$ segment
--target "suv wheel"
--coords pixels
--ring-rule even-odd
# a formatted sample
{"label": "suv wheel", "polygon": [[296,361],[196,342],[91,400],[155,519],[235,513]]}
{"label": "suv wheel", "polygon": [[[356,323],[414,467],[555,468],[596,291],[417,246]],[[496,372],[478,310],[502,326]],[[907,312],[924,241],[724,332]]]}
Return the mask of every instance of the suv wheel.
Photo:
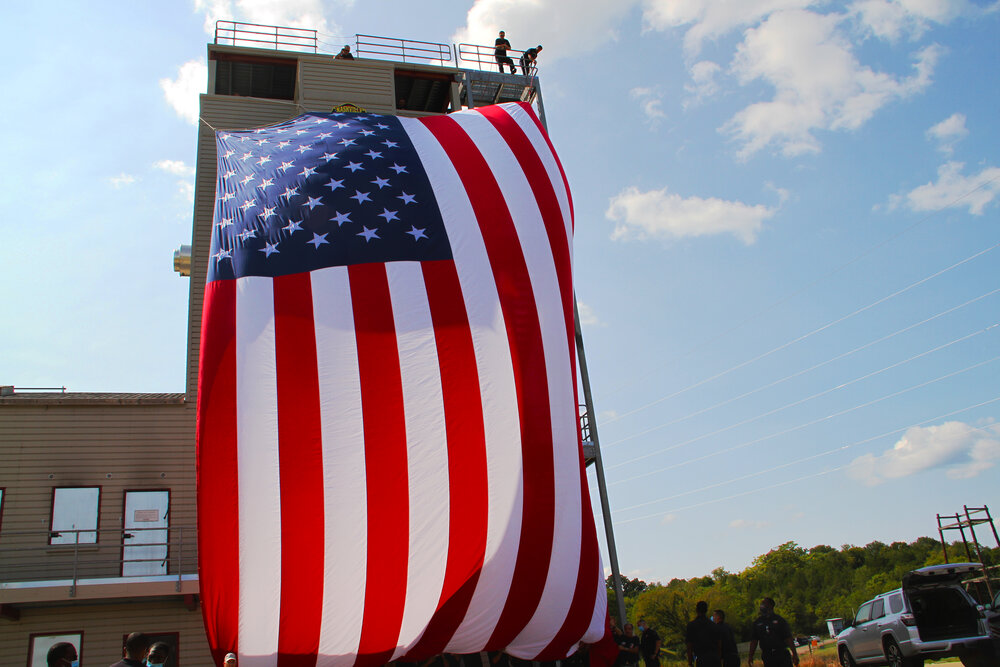
{"label": "suv wheel", "polygon": [[849,651],[846,647],[841,647],[839,654],[840,664],[843,667],[856,667],[856,664]]}
{"label": "suv wheel", "polygon": [[898,643],[891,637],[887,637],[884,642],[884,653],[889,666],[892,667],[923,667],[924,660],[920,658],[908,658],[904,657]]}

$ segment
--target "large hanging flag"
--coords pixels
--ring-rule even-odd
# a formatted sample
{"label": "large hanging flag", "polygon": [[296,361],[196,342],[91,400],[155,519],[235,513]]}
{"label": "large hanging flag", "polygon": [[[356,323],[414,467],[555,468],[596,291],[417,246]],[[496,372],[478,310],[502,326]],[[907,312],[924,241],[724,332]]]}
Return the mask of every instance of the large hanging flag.
{"label": "large hanging flag", "polygon": [[577,424],[571,245],[573,226],[570,193],[557,156],[530,106],[510,103],[421,120],[357,113],[308,114],[259,130],[218,132],[217,198],[203,317],[198,402],[198,503],[201,594],[209,642],[216,657],[237,650],[241,667],[272,665],[376,665],[438,654],[502,650],[520,658],[557,659],[604,635],[606,597]]}

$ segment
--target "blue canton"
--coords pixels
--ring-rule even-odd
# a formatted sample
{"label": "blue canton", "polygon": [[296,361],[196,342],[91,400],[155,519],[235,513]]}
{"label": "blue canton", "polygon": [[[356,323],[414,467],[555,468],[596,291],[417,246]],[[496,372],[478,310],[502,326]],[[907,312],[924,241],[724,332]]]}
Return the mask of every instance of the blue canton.
{"label": "blue canton", "polygon": [[322,268],[374,262],[443,260],[452,258],[451,249],[430,183],[413,146],[397,118],[372,114],[310,113],[276,125],[249,131],[221,131],[217,133],[218,166],[216,201],[208,276],[209,281],[251,276],[276,276],[310,271]]}

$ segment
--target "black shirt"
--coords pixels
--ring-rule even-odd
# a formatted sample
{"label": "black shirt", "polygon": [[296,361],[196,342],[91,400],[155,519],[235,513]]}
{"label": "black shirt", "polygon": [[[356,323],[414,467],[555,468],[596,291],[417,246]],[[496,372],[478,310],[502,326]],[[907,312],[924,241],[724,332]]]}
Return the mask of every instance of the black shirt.
{"label": "black shirt", "polygon": [[752,623],[752,638],[758,641],[762,650],[773,650],[787,648],[787,640],[792,636],[787,621],[775,613],[769,616],[760,616]]}
{"label": "black shirt", "polygon": [[618,638],[617,643],[620,650],[617,662],[616,664],[629,665],[637,664],[639,660],[639,654],[630,652],[624,649],[627,649],[639,646],[639,638],[633,635],[631,637],[623,635]]}
{"label": "black shirt", "polygon": [[495,55],[506,55],[506,50],[511,48],[509,41],[504,38],[497,38],[495,41]]}
{"label": "black shirt", "polygon": [[719,644],[721,637],[718,627],[705,616],[698,616],[688,624],[685,633],[685,641],[690,644],[695,655],[701,658],[719,656]]}
{"label": "black shirt", "polygon": [[641,652],[644,657],[651,659],[657,657],[657,651],[656,644],[660,639],[656,631],[649,627],[642,633],[641,640]]}
{"label": "black shirt", "polygon": [[722,653],[725,657],[727,655],[738,654],[738,649],[733,630],[727,623],[723,622],[717,624],[718,629],[722,640]]}

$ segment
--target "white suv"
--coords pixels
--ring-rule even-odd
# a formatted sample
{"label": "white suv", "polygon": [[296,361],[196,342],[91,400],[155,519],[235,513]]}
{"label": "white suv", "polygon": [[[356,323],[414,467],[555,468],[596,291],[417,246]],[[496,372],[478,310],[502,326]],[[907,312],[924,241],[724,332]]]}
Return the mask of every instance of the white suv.
{"label": "white suv", "polygon": [[966,667],[997,667],[1000,661],[989,635],[983,607],[978,605],[960,584],[962,580],[981,571],[981,565],[972,562],[924,567],[904,575],[901,588],[880,595],[862,605],[850,626],[837,636],[839,660],[844,667],[866,664],[888,664],[894,667],[921,667],[925,659],[959,656]]}

